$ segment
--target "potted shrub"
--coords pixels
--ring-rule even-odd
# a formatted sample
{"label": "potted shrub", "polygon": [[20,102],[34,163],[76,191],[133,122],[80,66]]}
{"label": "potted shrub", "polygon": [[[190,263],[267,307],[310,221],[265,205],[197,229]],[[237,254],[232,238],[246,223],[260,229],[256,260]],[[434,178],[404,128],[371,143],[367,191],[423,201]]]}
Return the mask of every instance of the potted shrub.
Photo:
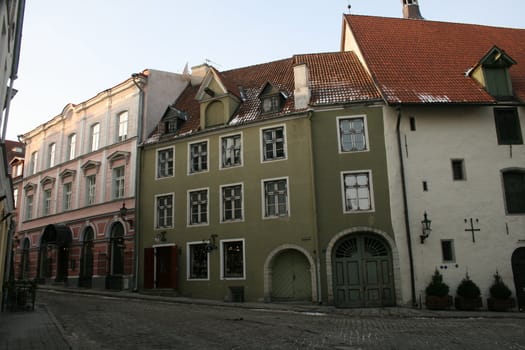
{"label": "potted shrub", "polygon": [[461,281],[457,288],[456,292],[455,305],[456,309],[461,310],[474,310],[480,308],[482,305],[481,293],[479,288],[470,278],[467,273],[465,278]]}
{"label": "potted shrub", "polygon": [[449,295],[449,286],[443,282],[443,277],[436,268],[431,281],[425,290],[426,296],[425,301],[427,309],[437,310],[441,310],[450,308],[452,304],[452,296]]}
{"label": "potted shrub", "polygon": [[489,290],[490,296],[487,300],[488,309],[492,311],[505,311],[511,309],[515,307],[515,299],[511,297],[512,292],[508,287],[503,281],[500,275],[496,272],[494,276],[494,280]]}

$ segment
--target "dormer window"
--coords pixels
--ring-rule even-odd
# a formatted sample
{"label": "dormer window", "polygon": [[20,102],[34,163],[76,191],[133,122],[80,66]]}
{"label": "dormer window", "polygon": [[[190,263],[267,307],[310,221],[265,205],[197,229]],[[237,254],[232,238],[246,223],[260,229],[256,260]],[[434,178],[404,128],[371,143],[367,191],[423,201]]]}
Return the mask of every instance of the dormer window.
{"label": "dormer window", "polygon": [[183,123],[187,120],[187,114],[171,106],[169,106],[164,116],[164,132],[168,134],[174,133],[181,128]]}
{"label": "dormer window", "polygon": [[279,112],[284,104],[286,98],[285,94],[275,87],[270,83],[266,83],[259,96],[261,103],[261,110],[263,114]]}
{"label": "dormer window", "polygon": [[497,99],[502,100],[511,99],[513,96],[512,82],[509,70],[512,65],[516,64],[516,62],[502,50],[497,47],[493,47],[480,61],[471,74],[474,79],[483,86],[484,86],[488,93]]}

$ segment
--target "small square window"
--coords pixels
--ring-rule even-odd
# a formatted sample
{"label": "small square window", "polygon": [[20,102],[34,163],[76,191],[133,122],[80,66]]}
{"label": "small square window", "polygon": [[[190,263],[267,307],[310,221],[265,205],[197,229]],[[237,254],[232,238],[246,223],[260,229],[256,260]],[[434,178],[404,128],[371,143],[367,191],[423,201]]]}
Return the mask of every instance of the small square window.
{"label": "small square window", "polygon": [[451,263],[455,262],[455,256],[453,240],[441,240],[442,259],[444,263]]}
{"label": "small square window", "polygon": [[464,164],[464,160],[460,159],[452,159],[451,162],[452,170],[453,180],[457,181],[458,180],[466,180],[465,173]]}

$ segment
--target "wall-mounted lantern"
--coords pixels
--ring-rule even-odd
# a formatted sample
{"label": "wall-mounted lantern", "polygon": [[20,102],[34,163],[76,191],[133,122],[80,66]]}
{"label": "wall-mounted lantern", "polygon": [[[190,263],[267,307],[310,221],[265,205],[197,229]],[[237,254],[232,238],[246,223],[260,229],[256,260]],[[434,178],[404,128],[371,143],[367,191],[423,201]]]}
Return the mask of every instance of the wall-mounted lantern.
{"label": "wall-mounted lantern", "polygon": [[120,217],[125,221],[129,223],[131,229],[133,229],[133,221],[132,219],[128,219],[126,218],[128,211],[128,207],[127,209],[124,202],[122,205],[122,206],[119,211],[120,213]]}
{"label": "wall-mounted lantern", "polygon": [[427,213],[425,210],[424,215],[424,219],[421,221],[422,225],[422,234],[420,235],[421,243],[422,244],[424,243],[425,239],[427,239],[429,236],[432,229],[431,228],[431,220],[428,219]]}

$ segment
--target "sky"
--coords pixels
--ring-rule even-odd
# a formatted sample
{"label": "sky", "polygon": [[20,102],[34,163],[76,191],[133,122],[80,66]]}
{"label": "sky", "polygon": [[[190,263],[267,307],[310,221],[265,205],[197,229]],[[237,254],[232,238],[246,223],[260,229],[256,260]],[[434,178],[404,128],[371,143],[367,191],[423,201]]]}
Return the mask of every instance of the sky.
{"label": "sky", "polygon": [[[19,91],[11,104],[6,139],[14,140],[60,114],[68,103],[78,104],[120,83],[135,73],[147,68],[182,73],[186,64],[191,67],[207,62],[222,71],[287,58],[297,54],[339,51],[343,14],[349,13],[348,4],[352,14],[401,18],[402,14],[401,0],[266,0],[254,2],[235,0],[214,1],[210,0],[88,0],[26,1],[26,6],[18,78],[13,86]],[[519,28],[525,28],[525,0],[419,0],[421,14],[428,20]]]}

